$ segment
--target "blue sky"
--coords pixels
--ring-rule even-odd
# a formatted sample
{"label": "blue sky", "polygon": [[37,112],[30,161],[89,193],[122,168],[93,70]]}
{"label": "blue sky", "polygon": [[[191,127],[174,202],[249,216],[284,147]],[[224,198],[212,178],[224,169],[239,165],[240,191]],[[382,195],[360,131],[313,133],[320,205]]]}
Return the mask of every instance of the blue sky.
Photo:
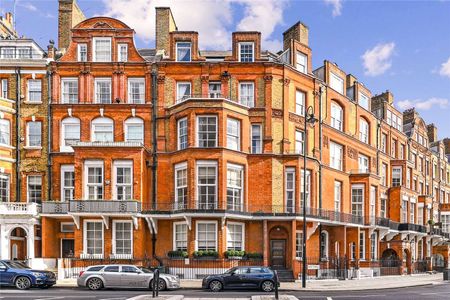
{"label": "blue sky", "polygon": [[[300,19],[310,27],[310,46],[313,51],[313,67],[319,67],[325,59],[335,62],[345,71],[354,75],[375,94],[389,89],[394,95],[399,110],[415,106],[427,123],[433,122],[439,127],[439,138],[450,137],[450,123],[448,119],[450,111],[450,1],[385,1],[315,0],[311,1],[277,0],[214,0],[209,1],[189,0],[77,0],[87,16],[104,15],[120,18],[137,31],[137,47],[154,47],[154,6],[171,6],[180,30],[199,30],[201,47],[212,49],[230,49],[231,32],[235,30],[257,30],[263,33],[263,48],[277,50],[281,48],[282,32]],[[49,39],[57,40],[57,0],[16,0],[16,14],[17,28],[20,33],[33,38],[45,48]],[[13,10],[13,0],[0,0],[0,9],[2,13]]]}

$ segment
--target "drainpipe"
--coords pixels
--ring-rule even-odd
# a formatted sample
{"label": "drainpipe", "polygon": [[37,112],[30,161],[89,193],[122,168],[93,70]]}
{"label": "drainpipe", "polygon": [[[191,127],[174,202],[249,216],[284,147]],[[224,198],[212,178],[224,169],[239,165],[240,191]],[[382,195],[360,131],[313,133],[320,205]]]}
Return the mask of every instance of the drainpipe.
{"label": "drainpipe", "polygon": [[16,181],[16,202],[21,202],[21,188],[20,165],[20,150],[21,142],[20,123],[21,109],[20,111],[21,103],[21,70],[19,66],[15,71],[16,75],[16,127],[16,152],[16,165],[15,169]]}
{"label": "drainpipe", "polygon": [[48,135],[47,144],[48,142],[47,149],[47,159],[48,157],[47,164],[47,201],[51,201],[52,185],[52,175],[51,168],[52,164],[51,157],[52,132],[52,122],[51,124],[52,116],[51,104],[52,102],[52,92],[51,94],[52,88],[51,89],[52,85],[51,83],[52,79],[52,74],[50,70],[47,71],[48,95],[48,104],[47,125],[48,129],[47,133]]}
{"label": "drainpipe", "polygon": [[[158,165],[157,156],[157,72],[154,68],[151,73],[152,103],[152,162],[151,166],[152,176],[152,189],[151,196],[152,206],[152,210],[156,210],[157,206],[157,163]],[[156,245],[157,237],[152,223],[152,257],[158,260],[159,266],[163,266],[162,260],[156,256]]]}

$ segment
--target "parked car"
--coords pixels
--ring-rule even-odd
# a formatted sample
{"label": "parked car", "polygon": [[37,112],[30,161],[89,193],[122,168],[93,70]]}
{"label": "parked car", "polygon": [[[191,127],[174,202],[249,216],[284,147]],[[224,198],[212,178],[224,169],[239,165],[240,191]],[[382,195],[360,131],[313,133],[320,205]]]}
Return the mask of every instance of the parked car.
{"label": "parked car", "polygon": [[[78,287],[87,287],[92,290],[98,290],[104,288],[145,288],[150,289],[152,288],[154,272],[144,267],[137,267],[133,265],[96,265],[88,268],[84,271],[80,272],[77,282]],[[180,282],[178,277],[173,275],[160,273],[159,286],[159,290],[174,289],[178,289],[180,286]]]}
{"label": "parked car", "polygon": [[224,289],[237,289],[241,288],[250,289],[260,289],[265,292],[269,292],[274,291],[275,285],[279,285],[277,276],[273,270],[268,267],[260,266],[251,266],[247,267],[235,267],[230,269],[223,274],[215,275],[210,275],[204,278],[202,282],[202,289],[208,289],[214,292],[218,292]]}
{"label": "parked car", "polygon": [[29,267],[24,263],[20,261],[8,260],[0,260],[0,286],[14,286],[19,289],[24,290],[28,289],[32,287],[48,288],[52,286],[56,283],[56,277],[54,273],[49,271],[36,270]]}

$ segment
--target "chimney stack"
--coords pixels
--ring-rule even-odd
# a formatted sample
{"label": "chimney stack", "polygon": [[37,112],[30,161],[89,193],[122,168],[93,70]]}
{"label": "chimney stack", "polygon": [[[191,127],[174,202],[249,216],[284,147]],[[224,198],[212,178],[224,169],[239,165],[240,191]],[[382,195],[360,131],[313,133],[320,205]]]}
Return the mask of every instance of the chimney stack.
{"label": "chimney stack", "polygon": [[432,143],[436,142],[438,140],[437,131],[437,127],[436,127],[433,122],[432,124],[427,125],[427,130],[429,142]]}
{"label": "chimney stack", "polygon": [[75,0],[59,0],[58,19],[58,48],[63,54],[68,47],[70,43],[71,39],[71,29],[81,22],[86,19],[86,18],[82,11],[77,4]]}
{"label": "chimney stack", "polygon": [[156,33],[156,48],[157,54],[163,54],[166,56],[170,56],[170,51],[169,32],[177,31],[177,27],[172,13],[170,7],[156,7],[156,25],[155,29]]}
{"label": "chimney stack", "polygon": [[309,46],[309,29],[306,25],[299,21],[300,22],[298,22],[283,33],[283,50],[287,50],[290,46],[291,40],[293,40],[297,41],[306,46]]}

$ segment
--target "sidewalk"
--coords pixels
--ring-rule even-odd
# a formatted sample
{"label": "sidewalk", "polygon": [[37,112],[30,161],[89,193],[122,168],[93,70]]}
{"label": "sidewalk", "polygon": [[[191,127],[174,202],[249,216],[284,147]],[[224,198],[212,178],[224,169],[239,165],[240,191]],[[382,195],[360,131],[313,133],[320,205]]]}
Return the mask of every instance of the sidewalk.
{"label": "sidewalk", "polygon": [[[416,275],[394,276],[387,276],[361,279],[357,280],[317,280],[307,281],[307,288],[304,290],[313,291],[317,291],[348,290],[367,290],[382,289],[397,288],[426,285],[439,284],[444,283],[442,273],[436,274],[424,274]],[[190,289],[201,289],[201,280],[181,280],[181,288]],[[298,282],[286,283],[281,283],[280,290],[284,291],[297,290],[303,290],[301,287],[301,282],[297,281]],[[76,279],[57,280],[56,287],[76,287]]]}

